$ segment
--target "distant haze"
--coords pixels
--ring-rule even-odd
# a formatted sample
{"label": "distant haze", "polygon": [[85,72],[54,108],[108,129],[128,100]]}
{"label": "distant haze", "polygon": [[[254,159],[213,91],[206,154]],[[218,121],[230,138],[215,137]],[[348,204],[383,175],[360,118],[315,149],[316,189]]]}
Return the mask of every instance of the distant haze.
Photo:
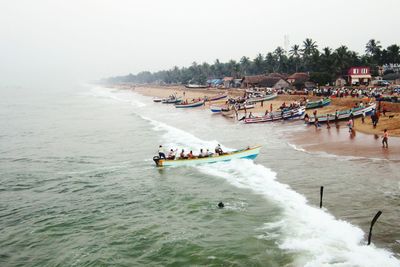
{"label": "distant haze", "polygon": [[238,59],[242,56],[255,57],[257,53],[265,53],[274,50],[278,45],[284,47],[284,34],[289,36],[290,46],[301,43],[307,36],[316,41],[320,49],[326,46],[336,48],[343,44],[358,52],[363,53],[368,40],[373,38],[380,41],[383,47],[400,42],[400,35],[398,31],[400,27],[400,0],[367,1],[357,0],[286,0],[272,1],[204,0],[200,1],[188,0],[67,0],[63,1],[51,0],[0,0],[0,85],[26,85],[48,81],[78,80],[83,81],[147,70],[154,71],[173,67],[190,65],[194,61],[199,62],[213,62],[217,58],[224,62],[230,59]]}

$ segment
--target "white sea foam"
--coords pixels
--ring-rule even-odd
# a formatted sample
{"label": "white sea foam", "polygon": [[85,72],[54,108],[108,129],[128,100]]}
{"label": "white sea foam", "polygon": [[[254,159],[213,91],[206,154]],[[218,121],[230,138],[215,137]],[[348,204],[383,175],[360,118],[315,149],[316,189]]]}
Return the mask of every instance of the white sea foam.
{"label": "white sea foam", "polygon": [[[281,221],[264,224],[265,232],[280,233],[280,248],[286,250],[294,252],[298,255],[294,266],[390,266],[400,266],[400,262],[395,258],[391,252],[377,248],[373,245],[367,246],[364,240],[364,232],[359,228],[347,222],[336,219],[330,214],[325,211],[309,205],[305,197],[291,189],[288,185],[276,182],[276,173],[269,169],[252,161],[243,159],[229,162],[198,166],[199,170],[204,173],[223,178],[236,187],[249,189],[269,200],[273,201],[282,208],[283,215]],[[171,145],[183,146],[197,149],[215,145],[218,141],[204,141],[184,131],[149,118],[144,118],[152,124],[157,131],[165,131],[163,138]]]}
{"label": "white sea foam", "polygon": [[119,91],[115,91],[109,90],[105,88],[99,87],[93,87],[88,93],[89,95],[97,97],[111,99],[120,102],[130,103],[133,106],[140,108],[147,106],[146,104],[136,99],[134,99],[135,95],[131,93],[127,92]]}

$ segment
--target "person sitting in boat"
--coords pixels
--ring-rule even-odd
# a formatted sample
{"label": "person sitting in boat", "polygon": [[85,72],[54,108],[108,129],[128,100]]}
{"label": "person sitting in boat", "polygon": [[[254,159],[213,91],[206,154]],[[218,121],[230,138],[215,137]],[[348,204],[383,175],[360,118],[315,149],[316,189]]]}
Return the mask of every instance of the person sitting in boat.
{"label": "person sitting in boat", "polygon": [[206,152],[202,149],[200,149],[200,152],[198,157],[201,158],[207,157],[207,156]]}
{"label": "person sitting in boat", "polygon": [[180,154],[180,159],[187,159],[187,157],[184,153],[184,149],[183,148]]}
{"label": "person sitting in boat", "polygon": [[207,149],[206,152],[207,157],[214,155],[213,154],[213,153],[208,150],[210,149]]}
{"label": "person sitting in boat", "polygon": [[194,156],[192,151],[190,151],[188,155],[187,153],[187,158],[189,159],[193,159],[194,157]]}
{"label": "person sitting in boat", "polygon": [[249,114],[249,117],[247,118],[254,118],[253,114],[252,113],[251,111]]}
{"label": "person sitting in boat", "polygon": [[175,158],[175,151],[172,149],[171,149],[168,154],[167,157],[168,160],[174,160]]}
{"label": "person sitting in boat", "polygon": [[215,149],[215,152],[220,155],[224,154],[223,153],[223,151],[220,145],[221,144],[218,144]]}
{"label": "person sitting in boat", "polygon": [[166,158],[164,150],[165,149],[161,146],[163,145],[160,145],[158,151],[160,159],[166,159]]}
{"label": "person sitting in boat", "polygon": [[267,116],[269,112],[268,109],[265,111],[265,116]]}

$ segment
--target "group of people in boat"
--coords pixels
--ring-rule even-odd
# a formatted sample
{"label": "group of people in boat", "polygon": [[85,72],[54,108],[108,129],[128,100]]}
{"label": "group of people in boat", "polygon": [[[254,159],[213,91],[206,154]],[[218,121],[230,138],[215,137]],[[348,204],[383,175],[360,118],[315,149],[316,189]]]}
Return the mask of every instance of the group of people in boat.
{"label": "group of people in boat", "polygon": [[226,154],[222,149],[220,145],[219,143],[215,148],[215,153],[210,152],[209,149],[200,149],[200,151],[198,155],[193,154],[193,152],[191,149],[189,153],[185,153],[185,151],[183,148],[177,157],[177,155],[178,149],[170,149],[167,154],[166,154],[164,149],[162,145],[160,145],[158,150],[159,158],[162,159],[170,160],[181,159],[187,159],[202,158],[211,157],[215,155],[222,155]]}

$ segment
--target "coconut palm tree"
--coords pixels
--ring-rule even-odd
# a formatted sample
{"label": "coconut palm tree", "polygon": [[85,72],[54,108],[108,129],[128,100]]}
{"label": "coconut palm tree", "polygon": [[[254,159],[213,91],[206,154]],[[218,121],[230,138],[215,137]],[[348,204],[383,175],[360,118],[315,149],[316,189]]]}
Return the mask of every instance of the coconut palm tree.
{"label": "coconut palm tree", "polygon": [[303,46],[302,53],[303,51],[303,56],[310,56],[317,48],[318,47],[315,41],[314,41],[310,38],[306,38],[303,42]]}
{"label": "coconut palm tree", "polygon": [[289,54],[291,58],[295,65],[295,72],[298,72],[298,67],[300,63],[300,54],[301,50],[299,45],[296,44],[292,46],[291,50],[289,50]]}
{"label": "coconut palm tree", "polygon": [[254,62],[255,74],[259,74],[263,72],[264,70],[264,58],[262,54],[260,52],[253,61]]}
{"label": "coconut palm tree", "polygon": [[390,63],[394,64],[396,63],[400,63],[400,47],[398,45],[394,44],[392,45],[387,47],[386,52],[387,50],[387,62],[384,63]]}
{"label": "coconut palm tree", "polygon": [[365,52],[371,56],[373,56],[375,55],[381,50],[382,46],[380,45],[380,41],[376,41],[375,39],[370,39],[366,45],[366,47]]}
{"label": "coconut palm tree", "polygon": [[247,57],[243,56],[240,60],[240,69],[242,76],[243,76],[247,75],[251,64],[251,62],[249,58],[250,57]]}

